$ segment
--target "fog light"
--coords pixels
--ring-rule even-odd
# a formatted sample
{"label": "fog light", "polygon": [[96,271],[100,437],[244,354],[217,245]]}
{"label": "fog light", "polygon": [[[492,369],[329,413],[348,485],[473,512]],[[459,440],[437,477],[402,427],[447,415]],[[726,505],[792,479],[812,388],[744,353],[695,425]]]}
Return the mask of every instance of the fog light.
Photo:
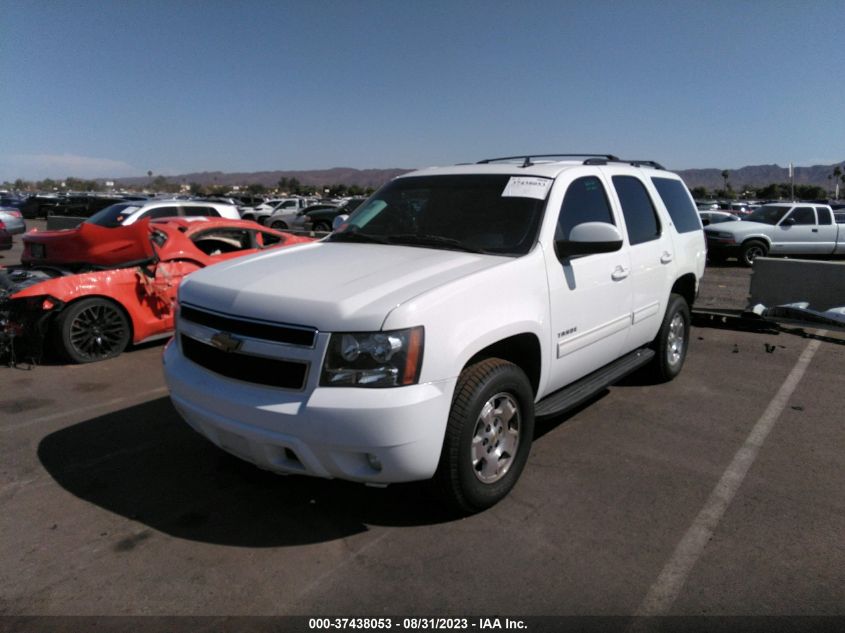
{"label": "fog light", "polygon": [[378,457],[372,454],[368,453],[367,452],[366,456],[368,463],[373,470],[380,472],[383,467],[381,462]]}

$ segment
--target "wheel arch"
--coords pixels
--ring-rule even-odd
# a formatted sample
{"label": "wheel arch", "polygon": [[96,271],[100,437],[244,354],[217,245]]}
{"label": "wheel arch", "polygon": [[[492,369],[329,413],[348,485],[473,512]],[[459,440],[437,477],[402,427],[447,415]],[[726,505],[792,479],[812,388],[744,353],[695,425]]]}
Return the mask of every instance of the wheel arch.
{"label": "wheel arch", "polygon": [[770,237],[760,234],[757,234],[744,237],[740,243],[740,248],[744,247],[748,242],[755,241],[764,243],[767,249],[771,250],[772,243]]}
{"label": "wheel arch", "polygon": [[526,375],[530,383],[535,397],[539,389],[542,372],[542,358],[540,342],[536,334],[528,332],[512,335],[490,344],[476,352],[467,360],[462,369],[489,358],[498,358],[512,363],[521,369]]}
{"label": "wheel arch", "polygon": [[688,306],[692,306],[696,298],[697,284],[697,277],[692,273],[688,273],[678,278],[673,285],[670,294],[677,294],[683,297],[686,301]]}
{"label": "wheel arch", "polygon": [[111,296],[99,294],[85,294],[74,298],[61,306],[61,309],[55,312],[52,316],[50,326],[55,327],[60,315],[70,307],[86,299],[101,299],[110,302],[119,308],[126,318],[129,325],[129,339],[131,344],[135,342],[134,335],[135,337],[136,325],[132,313],[123,303]]}

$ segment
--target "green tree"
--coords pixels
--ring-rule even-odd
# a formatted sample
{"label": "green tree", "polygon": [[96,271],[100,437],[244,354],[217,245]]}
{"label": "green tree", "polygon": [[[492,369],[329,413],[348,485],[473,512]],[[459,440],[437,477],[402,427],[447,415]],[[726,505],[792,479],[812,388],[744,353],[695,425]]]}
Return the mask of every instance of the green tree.
{"label": "green tree", "polygon": [[723,178],[724,184],[724,190],[730,190],[729,181],[728,183],[729,175],[729,171],[724,169],[721,173],[721,177]]}
{"label": "green tree", "polygon": [[756,197],[763,199],[771,199],[778,198],[780,194],[779,187],[776,183],[772,183],[761,188],[758,188],[755,193]]}
{"label": "green tree", "polygon": [[699,187],[695,187],[690,191],[694,199],[702,199],[708,197],[708,192],[706,188],[702,186],[697,186]]}
{"label": "green tree", "polygon": [[835,195],[835,191],[840,180],[845,181],[841,167],[838,165],[836,165],[833,170],[832,174],[828,176],[828,180],[832,180],[831,195]]}
{"label": "green tree", "polygon": [[253,183],[247,186],[247,190],[250,194],[257,195],[263,194],[266,192],[266,188],[263,184],[257,183]]}

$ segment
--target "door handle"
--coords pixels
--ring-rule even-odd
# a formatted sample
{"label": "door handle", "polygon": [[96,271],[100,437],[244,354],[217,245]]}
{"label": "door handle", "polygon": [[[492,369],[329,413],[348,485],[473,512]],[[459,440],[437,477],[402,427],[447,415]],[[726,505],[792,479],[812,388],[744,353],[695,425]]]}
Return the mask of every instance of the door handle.
{"label": "door handle", "polygon": [[673,255],[667,251],[664,251],[660,258],[660,262],[663,264],[667,264],[671,262],[673,259]]}
{"label": "door handle", "polygon": [[811,230],[813,231],[812,232],[816,233],[819,231],[817,230],[819,229],[815,228]]}
{"label": "door handle", "polygon": [[629,274],[630,270],[620,265],[613,270],[612,277],[613,281],[618,281],[627,278]]}

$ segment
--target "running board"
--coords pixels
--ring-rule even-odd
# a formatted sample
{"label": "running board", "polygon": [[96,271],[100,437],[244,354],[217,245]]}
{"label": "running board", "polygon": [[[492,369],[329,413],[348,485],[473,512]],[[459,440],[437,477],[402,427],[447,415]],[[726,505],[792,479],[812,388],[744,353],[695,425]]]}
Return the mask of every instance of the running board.
{"label": "running board", "polygon": [[544,417],[559,414],[573,408],[586,401],[594,395],[650,362],[655,357],[655,352],[648,348],[643,348],[628,354],[575,382],[547,396],[535,404],[535,416]]}

